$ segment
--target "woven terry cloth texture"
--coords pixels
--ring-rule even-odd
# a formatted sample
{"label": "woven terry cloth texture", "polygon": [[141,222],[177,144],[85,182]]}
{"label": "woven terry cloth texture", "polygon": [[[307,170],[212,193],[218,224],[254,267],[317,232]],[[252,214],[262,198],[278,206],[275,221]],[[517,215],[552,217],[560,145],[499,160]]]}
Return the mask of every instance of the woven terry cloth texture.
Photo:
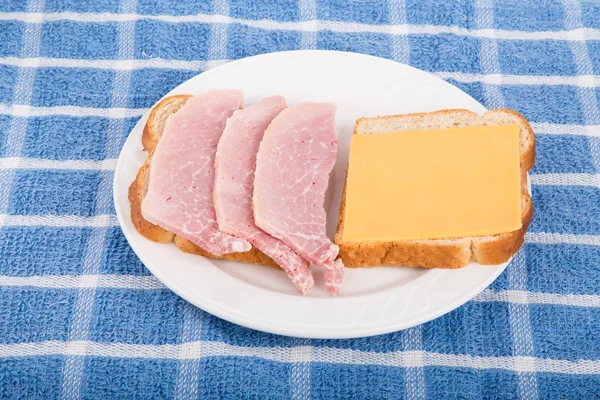
{"label": "woven terry cloth texture", "polygon": [[[594,2],[519,0],[405,0],[401,1],[285,0],[175,0],[168,2],[153,0],[1,0],[0,5],[0,398],[54,399],[181,398],[359,399],[408,398],[588,399],[600,396],[600,59],[600,5]],[[112,202],[112,178],[120,147],[140,116],[167,91],[208,68],[235,59],[274,51],[315,48],[366,53],[403,62],[430,72],[461,88],[489,108],[505,107],[519,110],[531,121],[538,140],[537,164],[531,177],[536,214],[524,247],[497,281],[466,305],[428,324],[388,335],[352,340],[304,340],[265,334],[233,325],[194,308],[161,285],[136,258],[118,227]]]}

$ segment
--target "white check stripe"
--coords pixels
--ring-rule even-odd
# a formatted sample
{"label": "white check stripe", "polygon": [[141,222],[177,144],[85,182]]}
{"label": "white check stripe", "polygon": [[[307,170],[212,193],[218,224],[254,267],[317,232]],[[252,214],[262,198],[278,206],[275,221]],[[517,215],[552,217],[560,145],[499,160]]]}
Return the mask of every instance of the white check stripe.
{"label": "white check stripe", "polygon": [[566,186],[585,186],[600,187],[600,174],[570,173],[550,173],[548,174],[534,174],[530,175],[530,178],[532,185],[543,185]]}
{"label": "white check stripe", "polygon": [[404,371],[405,389],[405,394],[407,399],[421,399],[425,398],[425,381],[423,353],[423,333],[422,324],[403,331],[403,365],[406,367]]}
{"label": "white check stripe", "polygon": [[[158,58],[142,60],[136,59],[110,60],[95,60],[48,58],[34,58],[0,57],[0,64],[16,66],[26,66],[34,64],[40,67],[85,68],[116,70],[133,70],[146,68],[203,71],[225,64],[231,61],[227,59],[190,61]],[[430,72],[439,78],[447,80],[451,79],[465,83],[471,83],[480,82],[499,85],[539,85],[552,86],[563,85],[595,88],[600,86],[600,76],[596,75],[562,76],[509,75],[499,74],[483,74],[456,72],[441,72]],[[408,62],[407,44],[398,43],[394,50],[399,54],[394,56],[395,61]]]}
{"label": "white check stripe", "polygon": [[116,289],[162,290],[166,287],[153,276],[115,275],[61,275],[29,276],[25,277],[0,275],[0,286],[9,287],[33,287],[59,289],[105,288]]}
{"label": "white check stripe", "polygon": [[291,351],[290,370],[289,378],[291,395],[290,396],[292,400],[305,400],[311,398],[311,372],[310,363],[312,359],[311,354],[312,347],[309,346],[309,339],[293,338],[294,346]]}
{"label": "white check stripe", "polygon": [[[487,75],[496,75],[501,84],[502,78],[498,54],[498,46],[496,38],[489,38],[485,37],[479,39],[479,56],[482,72]],[[486,29],[494,25],[494,19],[493,12],[488,1],[484,0],[477,0],[475,3],[475,23],[477,28]],[[485,101],[485,106],[491,109],[504,107],[504,99],[502,93],[498,84],[483,84],[483,93]]]}
{"label": "white check stripe", "polygon": [[[0,64],[18,66],[29,66],[33,64],[42,67],[89,68],[116,70],[131,70],[147,68],[203,71],[232,61],[226,59],[202,61],[191,61],[155,58],[144,60],[135,59],[127,60],[93,60],[50,58],[34,58],[0,57]],[[492,74],[483,74],[456,72],[449,72],[439,71],[432,74],[446,80],[451,79],[461,82],[468,83],[481,82],[493,84],[520,85],[566,85],[584,87],[600,87],[600,75],[556,76],[514,75]]]}
{"label": "white check stripe", "polygon": [[40,107],[17,104],[11,106],[0,103],[0,114],[4,114],[23,117],[36,117],[58,115],[64,115],[80,117],[94,117],[117,118],[130,118],[142,116],[148,109],[122,108],[100,108],[73,106],[62,106]]}
{"label": "white check stripe", "polygon": [[442,79],[448,80],[450,79],[465,83],[481,82],[496,85],[533,85],[550,86],[565,85],[581,87],[600,87],[600,76],[596,75],[568,76],[546,76],[524,75],[484,74],[480,74],[456,72],[432,72],[432,74]]}
{"label": "white check stripe", "polygon": [[531,126],[536,134],[563,135],[578,135],[600,137],[600,125],[583,125],[561,124],[555,124],[543,122],[530,122]]}
{"label": "white check stripe", "polygon": [[[101,343],[89,341],[47,341],[35,343],[0,344],[0,357],[20,357],[64,355],[128,358],[173,359],[173,360],[198,359],[205,357],[255,357],[267,360],[285,363],[293,362],[293,354],[299,352],[300,348],[272,347],[245,347],[212,341],[167,345],[130,344],[122,343]],[[434,367],[467,368],[479,370],[498,369],[514,371],[515,357],[482,357],[466,355],[446,354],[422,351],[402,351],[386,353],[371,352],[347,349],[308,346],[303,351],[310,352],[312,362],[331,363],[346,365],[378,365],[390,367],[403,367],[412,365],[410,360],[421,359],[424,367]],[[564,374],[600,374],[600,360],[581,360],[577,361],[557,360],[546,358],[520,357],[528,372],[544,372]],[[535,371],[530,369],[535,367]]]}
{"label": "white check stripe", "polygon": [[533,333],[532,333],[529,303],[520,297],[520,293],[524,292],[527,288],[527,272],[525,256],[527,256],[523,250],[517,253],[511,262],[507,270],[510,292],[506,295],[512,300],[508,302],[508,308],[510,328],[513,344],[512,354],[513,354],[514,369],[517,373],[519,397],[533,399],[538,398],[537,379],[533,362],[534,350]]}
{"label": "white check stripe", "polygon": [[[200,367],[199,359],[203,357],[204,342],[200,341],[202,338],[203,316],[203,311],[198,309],[190,303],[185,303],[183,311],[183,327],[181,335],[181,343],[185,344],[190,342],[195,344],[188,346],[180,346],[181,353],[179,355],[180,361],[176,384],[176,399],[180,399],[185,400],[198,398],[198,386]],[[194,355],[198,358],[189,358]]]}
{"label": "white check stripe", "polygon": [[118,226],[118,221],[115,215],[111,215],[107,214],[88,217],[69,215],[62,216],[50,215],[18,215],[0,214],[0,226],[39,226],[62,227],[105,227]]}
{"label": "white check stripe", "polygon": [[535,232],[528,232],[525,237],[526,243],[543,244],[566,244],[587,245],[600,246],[600,235],[570,234]]}
{"label": "white check stripe", "polygon": [[[410,45],[408,35],[393,35],[391,38],[391,51],[392,59],[409,65],[410,57]],[[406,4],[404,0],[388,0],[389,19],[392,26],[397,26],[406,25]]]}
{"label": "white check stripe", "polygon": [[[96,286],[79,288],[73,308],[69,334],[69,341],[85,341],[89,339],[94,307],[96,300]],[[85,366],[84,360],[80,357],[66,357],[62,370],[62,398],[68,399],[81,397]],[[94,275],[100,272],[107,234],[106,229],[93,229],[87,239],[83,262],[82,274]],[[131,68],[115,71],[112,82],[111,107],[115,110],[124,110],[128,103],[130,84]],[[104,153],[111,157],[117,157],[121,146],[121,137],[124,127],[123,113],[110,114],[106,130],[106,139],[104,143]],[[135,41],[135,21],[128,21],[117,24],[117,33],[118,47],[117,58],[122,59],[132,59],[134,55]],[[94,212],[98,214],[109,207],[112,202],[112,176],[108,174],[101,174],[96,193]],[[136,0],[121,0],[120,8],[121,12],[133,12],[136,8]]]}
{"label": "white check stripe", "polygon": [[0,170],[7,169],[42,169],[75,170],[100,170],[113,171],[116,167],[117,159],[107,159],[99,161],[91,160],[53,160],[30,158],[8,157],[10,158],[0,158]]}
{"label": "white check stripe", "polygon": [[498,292],[490,289],[486,289],[474,298],[473,301],[480,302],[500,302],[526,304],[551,305],[557,305],[583,307],[590,308],[600,308],[600,295],[581,295],[569,294],[565,295],[559,294],[509,290]]}
{"label": "white check stripe", "polygon": [[227,62],[227,60],[197,61],[191,61],[167,59],[156,58],[148,59],[135,59],[101,60],[71,59],[39,57],[31,58],[7,57],[0,57],[0,64],[20,67],[34,65],[38,67],[84,68],[106,69],[113,70],[133,70],[146,68],[169,69],[200,71],[209,69]]}
{"label": "white check stripe", "polygon": [[[588,51],[588,47],[582,32],[575,32],[574,29],[579,29],[583,27],[581,6],[579,2],[568,0],[564,0],[563,4],[565,12],[565,19],[564,24],[569,29],[569,36],[576,40],[569,41],[570,48],[575,60],[577,75],[581,76],[585,76],[594,74],[594,69]],[[588,87],[580,87],[578,91],[580,99],[580,106],[587,124],[596,124],[600,123],[600,113],[595,90]]]}
{"label": "white check stripe", "polygon": [[423,25],[404,24],[400,25],[377,25],[335,21],[320,20],[293,22],[282,22],[264,19],[258,20],[235,18],[223,15],[202,14],[178,16],[162,15],[144,15],[132,13],[121,14],[111,13],[85,13],[65,12],[43,13],[5,12],[0,14],[0,20],[16,20],[31,23],[41,23],[42,18],[48,21],[60,21],[65,20],[96,23],[100,21],[104,23],[113,22],[145,20],[151,20],[172,23],[206,23],[239,24],[260,29],[270,30],[299,31],[313,32],[325,30],[343,33],[385,33],[397,35],[418,34],[430,35],[449,34],[479,38],[487,38],[513,40],[573,40],[577,41],[594,40],[600,40],[600,29],[588,28],[581,28],[569,31],[518,31],[494,29],[468,29],[455,26]]}
{"label": "white check stripe", "polygon": [[[300,49],[313,49],[317,47],[317,40],[318,22],[316,19],[316,2],[313,0],[299,0],[298,4],[301,23],[306,27],[308,24],[312,24],[309,28],[303,29],[300,34]],[[292,393],[292,397],[296,396],[296,393]]]}
{"label": "white check stripe", "polygon": [[[29,124],[29,121],[25,118],[21,118],[17,115],[12,115],[9,121],[3,142],[3,154],[10,157],[20,157],[25,143],[25,139]],[[32,64],[22,68],[18,68],[13,89],[13,97],[12,102],[20,104],[29,104],[32,97],[36,71],[36,65]],[[42,25],[38,24],[28,24],[24,26],[21,38],[21,43],[20,56],[27,58],[33,58],[39,56],[42,39]],[[15,170],[0,170],[0,214],[7,212],[9,205],[9,199],[12,192],[15,175]],[[26,6],[27,13],[38,13],[44,9],[44,0],[28,0]]]}
{"label": "white check stripe", "polygon": [[[77,289],[93,287],[112,289],[151,290],[162,290],[167,289],[155,276],[118,275],[55,275],[33,276],[16,276],[0,275],[0,287],[33,287],[59,289]],[[491,289],[485,289],[472,300],[476,302],[499,302],[519,304],[558,305],[593,308],[600,308],[600,295],[543,293],[517,290],[495,291]],[[297,354],[295,358],[298,362],[303,362],[307,356]]]}

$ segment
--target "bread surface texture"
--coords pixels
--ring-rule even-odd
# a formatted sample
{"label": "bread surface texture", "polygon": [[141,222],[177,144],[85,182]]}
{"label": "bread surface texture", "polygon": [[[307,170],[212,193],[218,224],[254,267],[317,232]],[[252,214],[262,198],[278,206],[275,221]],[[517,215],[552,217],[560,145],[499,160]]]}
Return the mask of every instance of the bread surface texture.
{"label": "bread surface texture", "polygon": [[533,216],[533,207],[531,197],[528,192],[527,181],[527,173],[535,164],[535,138],[532,128],[523,116],[516,111],[505,109],[490,110],[481,116],[471,111],[462,109],[450,109],[426,113],[419,113],[358,119],[355,125],[354,134],[367,134],[388,133],[411,130],[427,130],[487,125],[518,125],[520,130],[521,206],[522,227],[515,231],[495,235],[466,237],[449,239],[410,240],[381,242],[343,242],[343,236],[346,198],[346,187],[344,187],[338,220],[338,225],[334,242],[340,247],[340,256],[346,267],[404,266],[451,269],[460,268],[472,262],[488,265],[500,264],[509,260],[519,249],[523,243],[525,234]]}
{"label": "bread surface texture", "polygon": [[131,219],[137,231],[146,238],[159,243],[165,243],[174,242],[181,251],[210,258],[232,260],[246,263],[257,264],[274,267],[279,267],[272,259],[254,247],[246,252],[225,254],[221,256],[216,256],[206,251],[189,240],[151,223],[144,218],[141,211],[142,202],[148,190],[148,181],[151,165],[152,156],[160,139],[168,117],[179,110],[191,96],[187,94],[168,96],[160,101],[151,111],[143,130],[142,139],[143,148],[148,154],[146,161],[139,169],[136,178],[129,187],[128,197],[130,203]]}

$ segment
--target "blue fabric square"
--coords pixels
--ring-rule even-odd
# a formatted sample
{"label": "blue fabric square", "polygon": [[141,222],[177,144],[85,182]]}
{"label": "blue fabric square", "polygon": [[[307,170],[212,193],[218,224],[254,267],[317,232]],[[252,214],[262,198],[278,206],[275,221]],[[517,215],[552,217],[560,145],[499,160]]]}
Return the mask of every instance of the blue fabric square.
{"label": "blue fabric square", "polygon": [[0,398],[5,399],[33,399],[38,400],[59,399],[61,394],[62,372],[64,361],[63,356],[34,356],[32,357],[24,357],[4,358],[0,360]]}
{"label": "blue fabric square", "polygon": [[596,171],[591,155],[589,138],[585,136],[569,135],[546,135],[538,134],[536,137],[536,164],[533,173],[595,173]]}
{"label": "blue fabric square", "polygon": [[577,375],[557,373],[551,373],[543,372],[538,375],[537,380],[538,391],[540,398],[547,400],[580,399],[585,399],[600,398],[600,375]]}
{"label": "blue fabric square", "polygon": [[525,248],[527,263],[527,287],[529,291],[565,294],[600,294],[600,287],[597,282],[597,278],[600,273],[600,248],[596,246],[589,246],[565,244],[542,244],[526,243]]}
{"label": "blue fabric square", "polygon": [[21,0],[3,0],[0,4],[0,11],[3,12],[22,12],[26,10],[27,6],[27,2],[25,2]]}
{"label": "blue fabric square", "polygon": [[206,24],[192,23],[169,23],[147,20],[141,20],[136,23],[135,42],[135,58],[140,59],[156,58],[186,60],[199,60],[206,59],[208,55],[208,50],[210,30],[210,26]]}
{"label": "blue fabric square", "polygon": [[390,58],[391,54],[391,37],[385,34],[369,33],[341,33],[329,31],[319,31],[317,38],[317,48],[321,49],[353,52],[374,55],[382,57]]}
{"label": "blue fabric square", "polygon": [[151,399],[174,399],[178,368],[177,360],[120,358],[104,357],[86,357],[81,392],[81,397],[85,399],[123,399],[128,398]]}
{"label": "blue fabric square", "polygon": [[581,13],[582,21],[585,27],[594,28],[600,28],[600,4],[594,1],[584,0],[581,5]]}
{"label": "blue fabric square", "polygon": [[90,228],[23,227],[5,227],[0,230],[0,275],[22,276],[45,275],[58,275],[75,274],[81,272],[90,232]]}
{"label": "blue fabric square", "polygon": [[581,359],[592,360],[600,360],[600,342],[598,338],[600,334],[600,309],[557,305],[550,306],[531,304],[530,309],[530,315],[534,346],[534,353],[535,357],[563,360],[577,361]]}
{"label": "blue fabric square", "polygon": [[311,382],[311,399],[400,399],[405,398],[405,391],[404,374],[403,369],[377,365],[354,365],[314,363],[310,366]]}
{"label": "blue fabric square", "polygon": [[106,243],[104,249],[103,260],[101,268],[101,272],[107,274],[132,275],[150,275],[150,273],[145,267],[132,250],[119,227],[108,228],[106,239]]}
{"label": "blue fabric square", "polygon": [[67,341],[72,317],[72,311],[76,298],[76,290],[57,290],[22,287],[0,287],[0,330],[0,343],[11,343],[40,342],[52,340]]}
{"label": "blue fabric square", "polygon": [[[153,105],[170,90],[198,74],[192,71],[185,71],[161,69],[139,69],[131,72],[131,84],[128,99],[128,107],[135,108],[147,108]],[[131,120],[125,126],[130,127]]]}
{"label": "blue fabric square", "polygon": [[506,290],[509,288],[508,271],[509,268],[513,268],[512,265],[514,261],[512,261],[506,269],[499,275],[497,279],[492,282],[488,288],[491,290],[497,291],[498,292]]}
{"label": "blue fabric square", "polygon": [[[120,150],[129,136],[131,132],[140,119],[140,117],[136,117],[132,118],[127,118],[123,119],[123,123],[120,141],[119,151]],[[116,154],[107,154],[107,157],[118,158],[118,153]],[[168,91],[163,92],[167,93]],[[140,107],[143,108],[145,107]]]}
{"label": "blue fabric square", "polygon": [[465,354],[475,356],[512,356],[512,342],[509,323],[508,307],[506,303],[490,303],[470,302],[457,309],[437,319],[423,325],[423,349],[432,352],[448,354]]}
{"label": "blue fabric square", "polygon": [[454,367],[425,367],[425,381],[426,387],[425,391],[428,397],[436,399],[500,399],[504,400],[513,399],[518,399],[518,387],[517,378],[513,372],[493,369],[489,370],[478,370]]}
{"label": "blue fabric square", "polygon": [[183,318],[183,308],[185,301],[170,291],[155,291],[124,289],[97,289],[94,314],[90,325],[91,339],[98,342],[148,344],[158,344],[177,343],[182,328]]}
{"label": "blue fabric square", "polygon": [[536,207],[530,231],[537,232],[571,233],[580,234],[600,234],[600,189],[593,187],[571,186],[540,186],[533,187],[533,203]]}
{"label": "blue fabric square", "polygon": [[14,94],[14,89],[17,81],[18,73],[18,68],[11,66],[0,65],[0,102],[8,104],[12,103]]}
{"label": "blue fabric square", "polygon": [[468,94],[480,103],[485,105],[485,99],[484,95],[483,86],[480,82],[467,83],[461,82],[451,79],[448,80],[448,82],[457,87],[463,91]]}
{"label": "blue fabric square", "polygon": [[498,40],[498,58],[502,73],[509,75],[564,75],[571,76],[576,75],[576,71],[575,60],[568,43],[564,41],[548,40],[533,41],[517,40]]}
{"label": "blue fabric square", "polygon": [[316,0],[317,19],[335,21],[354,22],[366,24],[389,24],[389,14],[388,4],[393,5],[385,0],[367,0],[358,2],[356,1],[332,0]]}
{"label": "blue fabric square", "polygon": [[22,50],[22,40],[24,32],[24,23],[17,21],[0,21],[0,32],[2,32],[2,39],[0,42],[0,57],[19,56]]}
{"label": "blue fabric square", "polygon": [[419,25],[431,25],[456,26],[471,29],[475,27],[475,3],[471,0],[457,0],[449,1],[427,0],[406,0],[406,15],[407,23]]}
{"label": "blue fabric square", "polygon": [[65,11],[84,12],[118,12],[120,8],[120,0],[96,0],[92,1],[70,0],[45,0],[45,10],[51,12],[61,12]]}
{"label": "blue fabric square", "polygon": [[26,157],[60,160],[82,159],[87,160],[101,160],[105,158],[104,150],[106,138],[106,131],[109,119],[96,117],[83,117],[55,116],[31,118],[28,125],[23,151]]}
{"label": "blue fabric square", "polygon": [[507,85],[500,88],[505,101],[505,107],[516,110],[523,114],[530,122],[547,122],[561,124],[580,124],[584,123],[584,117],[581,107],[580,98],[576,88],[571,86],[529,86]]}
{"label": "blue fabric square", "polygon": [[349,349],[364,351],[371,351],[384,353],[402,350],[404,333],[403,331],[399,331],[388,334],[363,338],[328,340],[311,340],[311,345],[318,347]]}
{"label": "blue fabric square", "polygon": [[198,393],[200,399],[256,399],[260,398],[279,399],[290,399],[290,364],[281,363],[249,357],[212,357],[201,359],[200,364]]}
{"label": "blue fabric square", "polygon": [[268,0],[230,0],[229,5],[229,12],[230,16],[242,19],[259,20],[265,19],[279,21],[296,21],[300,19],[299,0],[280,0],[275,2]]}
{"label": "blue fabric square", "polygon": [[137,12],[141,14],[154,15],[193,15],[203,13],[210,13],[213,8],[213,0],[178,0],[174,1],[154,0],[137,0]]}
{"label": "blue fabric square", "polygon": [[506,30],[537,31],[557,31],[564,30],[564,20],[565,16],[563,4],[560,0],[505,0],[493,2],[495,6],[493,12],[496,28]]}
{"label": "blue fabric square", "polygon": [[[595,55],[600,54],[600,41],[589,41],[585,43],[587,44],[588,54],[593,55]],[[596,57],[592,56],[590,58],[593,68],[594,74],[599,75],[600,75],[600,57]],[[599,23],[599,27],[600,29],[600,25]]]}
{"label": "blue fabric square", "polygon": [[204,331],[203,336],[204,340],[209,341],[222,342],[238,346],[252,346],[259,342],[261,346],[274,347],[288,347],[294,345],[294,339],[289,337],[269,334],[246,328],[240,326],[226,321],[205,312],[203,318],[203,327]]}
{"label": "blue fabric square", "polygon": [[42,214],[57,215],[69,215],[92,216],[94,212],[96,193],[99,181],[99,173],[95,171],[57,170],[20,170],[16,172],[9,206],[9,214],[26,215],[38,215]]}
{"label": "blue fabric square", "polygon": [[35,106],[64,106],[71,105],[76,106],[105,108],[110,107],[114,76],[115,72],[110,70],[69,68],[38,68],[34,84],[30,103]]}
{"label": "blue fabric square", "polygon": [[300,33],[296,31],[286,31],[264,30],[237,24],[233,24],[229,26],[229,37],[227,53],[229,59],[237,59],[251,56],[263,53],[268,53],[277,51],[294,50],[299,48],[300,40]]}
{"label": "blue fabric square", "polygon": [[438,35],[409,35],[410,51],[410,65],[423,70],[435,72],[458,72],[477,73],[481,72],[479,54],[479,40],[474,38],[444,34]]}
{"label": "blue fabric square", "polygon": [[96,23],[64,21],[57,21],[43,23],[40,52],[41,56],[48,57],[82,59],[112,59],[116,58],[118,50],[117,35],[117,27],[116,23]]}
{"label": "blue fabric square", "polygon": [[11,118],[10,116],[6,115],[0,115],[0,156],[1,158],[4,154],[4,148],[6,141],[7,134],[9,129]]}

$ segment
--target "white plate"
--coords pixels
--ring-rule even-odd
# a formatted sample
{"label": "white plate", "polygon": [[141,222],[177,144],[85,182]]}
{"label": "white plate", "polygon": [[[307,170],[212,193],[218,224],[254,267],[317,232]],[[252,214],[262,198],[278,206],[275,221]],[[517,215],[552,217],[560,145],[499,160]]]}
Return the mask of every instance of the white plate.
{"label": "white plate", "polygon": [[[142,129],[147,118],[147,113],[133,129],[120,154],[114,179],[114,199],[117,215],[124,233],[134,251],[151,272],[168,287],[186,300],[210,313],[234,323],[262,331],[285,335],[312,338],[352,338],[386,333],[407,328],[429,321],[458,307],[487,287],[508,265],[482,266],[474,264],[458,270],[429,270],[413,268],[387,267],[368,269],[346,269],[346,276],[338,299],[327,297],[322,271],[315,270],[316,285],[307,297],[299,295],[283,271],[265,267],[234,262],[213,260],[180,252],[174,244],[157,244],[137,233],[131,221],[127,190],[146,157],[141,145]],[[351,53],[324,51],[294,51],[261,55],[225,64],[192,78],[167,94],[189,93],[196,94],[212,88],[241,88],[248,105],[268,95],[282,94],[290,105],[303,101],[332,101],[338,105],[336,120],[339,140],[339,155],[332,176],[326,209],[328,213],[328,233],[332,237],[335,230],[348,156],[349,143],[355,121],[358,117],[426,111],[448,108],[465,108],[481,114],[487,110],[475,100],[457,88],[425,72],[385,59]]]}

